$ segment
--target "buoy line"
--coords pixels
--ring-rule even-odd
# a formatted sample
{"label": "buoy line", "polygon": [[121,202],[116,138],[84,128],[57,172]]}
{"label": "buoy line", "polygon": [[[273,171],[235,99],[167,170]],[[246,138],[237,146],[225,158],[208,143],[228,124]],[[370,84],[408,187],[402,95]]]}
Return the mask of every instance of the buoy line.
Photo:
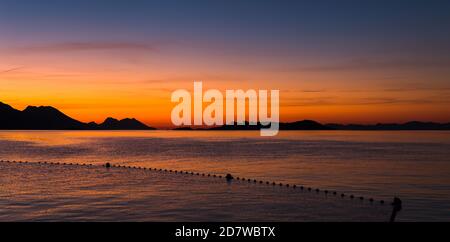
{"label": "buoy line", "polygon": [[[240,177],[234,177],[230,174],[226,174],[225,176],[215,174],[207,173],[192,172],[181,170],[168,169],[147,167],[133,166],[115,165],[108,162],[101,165],[97,164],[85,163],[77,163],[55,162],[30,162],[26,161],[4,160],[0,160],[1,163],[18,163],[35,164],[58,165],[75,166],[100,167],[104,167],[108,169],[116,168],[141,170],[161,172],[162,173],[166,173],[181,174],[193,176],[209,177],[221,179],[225,178],[226,182],[230,182],[234,180],[241,182],[244,182],[248,184],[258,184],[275,187],[276,186],[289,188],[293,190],[298,190],[318,193],[322,192],[326,195],[330,194],[330,195],[343,198],[349,197],[351,201],[352,200],[358,199],[362,201],[367,200],[372,204],[377,203],[382,205],[386,204],[384,200],[376,200],[372,198],[366,198],[362,196],[358,197],[352,194],[348,195],[344,193],[339,193],[335,191],[322,190],[318,188],[307,187],[294,184],[288,184],[278,183],[274,181],[266,181],[248,178]],[[398,198],[394,198],[395,202]]]}

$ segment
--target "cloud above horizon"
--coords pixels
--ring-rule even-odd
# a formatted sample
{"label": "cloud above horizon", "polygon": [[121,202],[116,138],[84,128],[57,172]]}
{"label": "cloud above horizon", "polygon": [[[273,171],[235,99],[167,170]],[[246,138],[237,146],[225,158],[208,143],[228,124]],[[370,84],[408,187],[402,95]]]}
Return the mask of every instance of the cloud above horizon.
{"label": "cloud above horizon", "polygon": [[7,69],[3,70],[0,70],[0,74],[10,73],[24,68],[25,67],[16,67]]}

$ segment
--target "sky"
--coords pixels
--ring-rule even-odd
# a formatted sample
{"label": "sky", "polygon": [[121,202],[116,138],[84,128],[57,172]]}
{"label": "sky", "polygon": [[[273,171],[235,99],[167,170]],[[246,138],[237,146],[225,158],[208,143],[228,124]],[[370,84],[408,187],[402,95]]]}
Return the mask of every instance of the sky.
{"label": "sky", "polygon": [[152,126],[161,127],[170,126],[170,112],[176,104],[170,102],[171,92],[179,88],[193,90],[193,81],[202,81],[205,89],[276,89],[280,90],[280,120],[285,121],[312,119],[325,123],[358,123],[403,122],[414,120],[444,122],[450,122],[450,1],[441,0],[421,1],[385,1],[381,0],[353,1],[346,0],[286,1],[196,1],[141,1],[90,0],[64,1],[0,0],[0,100],[21,110],[29,105],[46,105],[55,107],[72,117],[85,122],[100,122],[111,116],[117,118],[134,117]]}

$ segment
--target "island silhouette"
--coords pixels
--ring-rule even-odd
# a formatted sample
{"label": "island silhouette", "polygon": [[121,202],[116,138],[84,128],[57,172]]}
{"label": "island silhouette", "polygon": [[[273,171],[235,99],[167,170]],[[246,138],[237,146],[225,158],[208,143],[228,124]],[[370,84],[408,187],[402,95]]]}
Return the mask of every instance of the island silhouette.
{"label": "island silhouette", "polygon": [[[53,107],[49,106],[29,106],[22,111],[15,109],[9,105],[0,102],[0,129],[3,130],[152,130],[156,129],[145,124],[133,118],[127,118],[119,120],[109,117],[102,123],[98,124],[94,122],[86,123],[77,120],[70,117]],[[313,120],[304,120],[293,122],[279,122],[279,130],[450,130],[450,123],[442,123],[414,121],[399,124],[395,123],[380,123],[372,125],[350,124],[322,124]],[[243,125],[234,124],[205,128],[197,128],[189,126],[178,127],[173,130],[257,130],[268,127],[259,123],[256,125],[251,125],[247,122]]]}
{"label": "island silhouette", "polygon": [[[279,123],[279,130],[450,130],[450,123],[443,123],[427,122],[413,121],[399,124],[395,123],[380,123],[372,125],[350,124],[322,124],[316,121],[312,120],[301,120],[303,121],[287,122],[284,123],[282,122]],[[176,130],[259,130],[262,128],[269,128],[271,125],[263,125],[259,123],[255,125],[250,125],[247,121],[245,124],[239,125],[235,122],[234,124],[230,125],[225,125],[209,128],[197,128],[189,126],[184,126],[173,129]]]}
{"label": "island silhouette", "polygon": [[103,123],[99,124],[94,122],[86,123],[76,120],[66,115],[54,107],[48,106],[29,106],[22,111],[15,109],[8,105],[0,102],[0,129],[7,130],[150,130],[154,129],[133,118],[128,118],[120,120],[112,118],[107,118]]}

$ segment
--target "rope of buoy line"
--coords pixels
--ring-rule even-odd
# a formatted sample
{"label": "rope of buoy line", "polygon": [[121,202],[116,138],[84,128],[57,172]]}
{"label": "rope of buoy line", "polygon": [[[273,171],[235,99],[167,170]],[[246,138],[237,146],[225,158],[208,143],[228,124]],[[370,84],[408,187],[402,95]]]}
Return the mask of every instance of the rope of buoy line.
{"label": "rope of buoy line", "polygon": [[[259,184],[269,186],[274,186],[285,187],[294,190],[298,190],[310,192],[320,193],[322,191],[326,195],[339,196],[342,198],[349,197],[350,200],[358,199],[362,201],[367,200],[372,204],[377,203],[381,205],[385,204],[385,200],[375,200],[374,198],[370,198],[366,199],[365,197],[361,196],[358,197],[352,194],[348,195],[344,193],[339,193],[335,191],[322,190],[318,188],[307,187],[300,185],[292,184],[288,184],[278,183],[274,181],[266,181],[248,178],[240,177],[234,177],[230,174],[226,174],[225,176],[215,174],[207,173],[202,173],[189,171],[168,169],[147,167],[118,165],[112,164],[108,162],[101,165],[96,165],[89,163],[77,163],[55,162],[44,162],[40,161],[36,162],[21,161],[9,160],[0,160],[1,163],[29,163],[38,164],[59,165],[76,166],[99,167],[104,167],[108,169],[116,168],[129,169],[134,169],[152,171],[166,173],[182,174],[194,176],[209,177],[221,179],[225,179],[228,183],[234,180],[247,183],[255,184]],[[393,202],[391,204],[394,208],[393,212],[391,216],[391,221],[395,220],[395,215],[401,210],[402,204],[401,200],[399,198],[395,197]]]}

